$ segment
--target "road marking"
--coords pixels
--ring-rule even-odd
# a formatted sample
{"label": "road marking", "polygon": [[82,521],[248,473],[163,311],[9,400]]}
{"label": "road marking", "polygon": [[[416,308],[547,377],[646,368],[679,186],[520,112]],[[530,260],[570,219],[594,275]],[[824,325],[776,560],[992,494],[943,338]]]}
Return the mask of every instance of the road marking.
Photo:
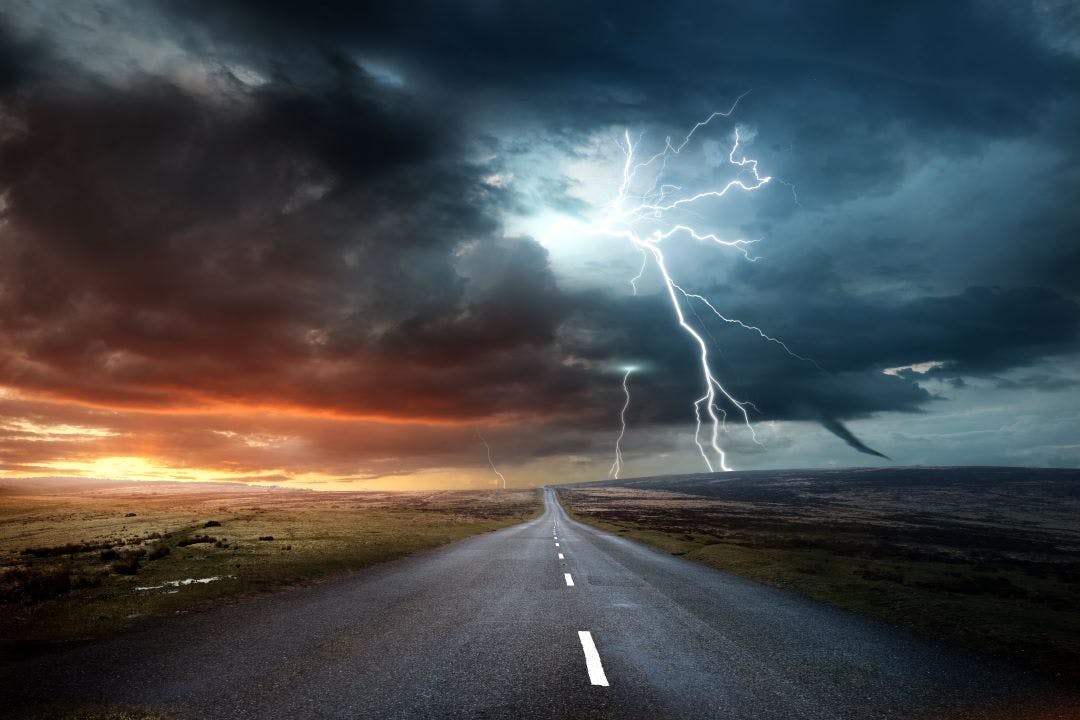
{"label": "road marking", "polygon": [[565,559],[563,553],[558,553],[558,559],[562,560]]}
{"label": "road marking", "polygon": [[591,684],[595,686],[609,686],[601,661],[590,631],[579,631],[578,634],[586,660],[586,664]]}
{"label": "road marking", "polygon": [[557,541],[555,544],[555,547],[560,547],[560,545]]}
{"label": "road marking", "polygon": [[574,582],[570,573],[564,573],[565,582],[568,587],[574,587]]}

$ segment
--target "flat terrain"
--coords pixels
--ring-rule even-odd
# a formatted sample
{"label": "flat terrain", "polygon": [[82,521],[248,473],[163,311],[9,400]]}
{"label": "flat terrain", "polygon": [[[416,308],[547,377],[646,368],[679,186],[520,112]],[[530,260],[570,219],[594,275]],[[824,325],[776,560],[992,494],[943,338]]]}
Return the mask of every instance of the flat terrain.
{"label": "flat terrain", "polygon": [[1077,692],[1003,663],[930,641],[868,618],[708,568],[572,521],[548,492],[543,516],[525,523],[319,583],[159,622],[133,632],[0,666],[0,707],[14,717],[301,719],[306,718],[476,718],[606,720],[852,720],[894,718],[909,720],[1048,720],[1080,717]]}
{"label": "flat terrain", "polygon": [[644,541],[673,554],[910,628],[931,636],[1023,662],[1048,674],[1080,682],[1080,471],[1003,468],[898,468],[873,470],[745,472],[716,475],[673,476],[587,484],[558,490],[574,517],[620,535]]}
{"label": "flat terrain", "polygon": [[32,487],[0,484],[0,650],[23,653],[28,646],[101,636],[163,616],[187,613],[224,599],[245,596],[378,563],[520,522],[540,511],[537,490],[422,493],[320,492],[179,483],[101,484],[88,487],[45,483]]}

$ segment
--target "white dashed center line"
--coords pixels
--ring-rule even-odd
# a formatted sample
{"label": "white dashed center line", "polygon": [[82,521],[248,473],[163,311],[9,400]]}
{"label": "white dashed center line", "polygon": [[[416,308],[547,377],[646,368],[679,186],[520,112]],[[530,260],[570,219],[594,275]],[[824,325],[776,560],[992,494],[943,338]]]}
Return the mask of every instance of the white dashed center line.
{"label": "white dashed center line", "polygon": [[573,579],[570,573],[564,573],[565,582],[568,587],[573,587],[574,583]]}
{"label": "white dashed center line", "polygon": [[579,631],[578,633],[585,657],[587,669],[591,684],[595,686],[609,686],[599,655],[592,637],[590,631]]}
{"label": "white dashed center line", "polygon": [[557,541],[555,544],[555,547],[560,547],[560,545]]}
{"label": "white dashed center line", "polygon": [[563,560],[565,559],[563,553],[558,553],[558,559]]}

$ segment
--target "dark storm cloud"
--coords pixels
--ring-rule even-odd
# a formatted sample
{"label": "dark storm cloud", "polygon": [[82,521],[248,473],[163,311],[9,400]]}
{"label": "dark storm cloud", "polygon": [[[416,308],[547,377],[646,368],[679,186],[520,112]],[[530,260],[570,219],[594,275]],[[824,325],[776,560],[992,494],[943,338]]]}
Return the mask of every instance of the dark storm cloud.
{"label": "dark storm cloud", "polygon": [[5,24],[2,12],[0,12],[0,93],[5,93],[18,87],[35,76],[37,67],[47,55],[40,43],[35,41],[16,37]]}
{"label": "dark storm cloud", "polygon": [[288,2],[241,2],[177,4],[178,15],[214,30],[219,38],[246,43],[260,57],[283,51],[299,58],[328,43],[358,54],[387,58],[413,77],[419,90],[443,106],[510,116],[518,122],[539,116],[549,128],[592,128],[606,123],[658,125],[675,129],[750,89],[755,122],[773,149],[772,167],[822,201],[890,188],[919,155],[977,151],[979,139],[1034,130],[1048,105],[1073,92],[1080,81],[1080,63],[1043,42],[1043,29],[1050,20],[1019,3],[940,2],[872,3],[831,2],[770,4],[736,2],[604,3],[477,2],[367,5],[335,0],[312,9]]}
{"label": "dark storm cloud", "polygon": [[16,85],[23,75],[24,71],[16,48],[9,38],[5,36],[4,28],[0,24],[0,93],[12,86]]}
{"label": "dark storm cloud", "polygon": [[20,129],[0,147],[0,182],[6,190],[5,233],[0,243],[1,331],[6,342],[0,366],[3,381],[27,389],[110,403],[149,405],[211,400],[289,404],[357,413],[465,418],[508,412],[548,412],[586,386],[550,352],[556,328],[567,309],[542,252],[532,241],[494,238],[497,225],[475,166],[462,159],[458,128],[393,90],[379,87],[359,68],[332,61],[338,72],[314,88],[277,81],[237,99],[211,102],[155,78],[119,89],[91,79],[29,87],[10,105]]}
{"label": "dark storm cloud", "polygon": [[613,108],[609,97],[597,97],[588,110],[620,115],[636,103],[646,113],[665,100],[715,95],[729,89],[764,83],[773,86],[844,80],[856,95],[869,96],[869,111],[889,97],[907,102],[914,115],[968,130],[972,125],[994,128],[1028,121],[1028,114],[1016,112],[1025,103],[1070,85],[1055,52],[1040,42],[1036,13],[1018,4],[1004,8],[975,2],[860,4],[835,1],[764,6],[751,3],[636,3],[440,2],[370,5],[337,0],[310,7],[288,2],[243,1],[172,3],[177,14],[215,29],[223,37],[265,49],[283,44],[298,51],[328,43],[415,64],[421,73],[519,93],[523,90],[586,96],[585,89],[603,85],[656,96],[627,101]]}
{"label": "dark storm cloud", "polygon": [[[607,415],[618,389],[596,370],[626,358],[645,358],[653,369],[636,380],[644,397],[634,421],[680,424],[699,390],[694,359],[661,297],[621,299],[559,287],[545,251],[530,238],[505,237],[501,214],[525,201],[482,181],[492,171],[476,148],[513,158],[542,143],[571,152],[587,131],[613,123],[673,131],[745,91],[763,162],[798,187],[804,206],[823,212],[847,202],[886,197],[926,161],[977,158],[990,143],[1036,137],[1059,153],[1054,192],[1077,198],[1076,145],[1068,119],[1077,116],[1078,59],[1047,41],[1040,16],[1018,4],[954,3],[623,3],[297,3],[253,1],[162,3],[160,28],[196,59],[243,64],[267,80],[249,85],[216,65],[218,88],[203,94],[147,69],[119,79],[60,61],[65,31],[38,46],[0,32],[0,89],[5,136],[0,153],[5,222],[0,247],[0,384],[113,405],[161,406],[213,400],[409,418],[472,420],[523,414],[590,430]],[[1015,283],[998,290],[945,275],[945,289],[923,287],[925,237],[882,237],[843,216],[824,219],[810,242],[793,240],[767,262],[737,266],[728,285],[697,288],[737,314],[763,325],[824,368],[789,357],[756,337],[706,322],[719,348],[718,370],[738,396],[755,401],[762,418],[818,421],[860,452],[872,452],[842,422],[884,411],[922,412],[934,398],[912,374],[882,375],[883,368],[930,361],[945,363],[930,376],[994,375],[1077,349],[1077,203],[1060,202],[1037,223],[1018,220],[1029,236],[952,237],[962,256],[993,259]],[[800,211],[786,191],[767,196],[748,233],[765,234]],[[520,456],[581,450],[581,439],[552,431],[545,446],[534,440]],[[551,205],[572,209],[576,201],[561,177],[539,181]],[[349,437],[328,432],[327,447],[345,455]],[[856,292],[852,279],[903,291]],[[380,63],[405,79],[379,78]]]}
{"label": "dark storm cloud", "polygon": [[[718,348],[717,370],[736,397],[752,400],[751,419],[815,420],[862,453],[883,455],[865,446],[840,422],[887,410],[918,412],[934,397],[918,383],[924,378],[962,374],[990,377],[1004,370],[1032,365],[1043,357],[1080,352],[1080,306],[1075,302],[1043,289],[970,288],[955,296],[919,298],[899,303],[876,303],[841,293],[813,295],[775,307],[731,298],[728,306],[737,317],[753,317],[755,313],[781,321],[774,331],[797,349],[813,348],[812,361],[795,358],[753,334],[712,320],[701,320],[709,340]],[[701,394],[700,375],[688,338],[672,327],[670,307],[661,298],[647,297],[612,304],[605,298],[593,297],[590,325],[608,328],[590,351],[593,357],[647,358],[651,366],[633,380],[648,406],[632,411],[634,422],[676,422],[686,417],[689,402]],[[901,372],[886,376],[883,369],[925,362],[942,364],[928,374]],[[1063,381],[1037,375],[1027,385],[1032,389],[1061,389]]]}

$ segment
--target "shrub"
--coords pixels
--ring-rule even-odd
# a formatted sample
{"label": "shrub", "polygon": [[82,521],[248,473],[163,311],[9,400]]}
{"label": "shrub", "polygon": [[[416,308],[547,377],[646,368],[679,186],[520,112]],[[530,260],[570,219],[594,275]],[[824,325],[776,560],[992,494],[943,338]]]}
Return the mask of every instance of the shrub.
{"label": "shrub", "polygon": [[37,557],[52,557],[62,555],[68,555],[91,551],[103,548],[108,546],[108,544],[92,544],[83,542],[81,543],[69,543],[59,546],[31,548],[26,548],[20,552],[23,555]]}
{"label": "shrub", "polygon": [[123,557],[111,565],[110,568],[114,573],[125,575],[133,575],[137,573],[141,566],[139,558],[132,556]]}
{"label": "shrub", "polygon": [[208,520],[210,521],[205,522],[203,528],[217,527],[221,527],[221,522],[213,520]]}
{"label": "shrub", "polygon": [[137,514],[133,512],[129,512],[125,514],[124,517],[135,517],[138,515]]}
{"label": "shrub", "polygon": [[156,560],[164,557],[170,554],[170,548],[166,546],[156,546],[149,551],[147,555],[147,560]]}
{"label": "shrub", "polygon": [[263,536],[259,536],[258,540],[263,541],[272,541],[274,540],[274,536],[270,535],[267,535]]}
{"label": "shrub", "polygon": [[212,543],[216,542],[216,538],[203,534],[205,535],[197,535],[180,540],[177,544],[180,547],[184,547],[195,544],[206,543]]}
{"label": "shrub", "polygon": [[114,548],[108,548],[101,551],[100,557],[102,562],[110,562],[115,560],[119,558],[119,554]]}
{"label": "shrub", "polygon": [[47,566],[38,568],[20,567],[10,569],[0,577],[0,602],[7,603],[19,602],[25,600],[36,602],[42,601],[68,593],[72,587],[72,574],[69,567]]}
{"label": "shrub", "polygon": [[106,573],[94,570],[84,570],[79,573],[73,573],[71,577],[71,585],[72,589],[96,587],[102,585],[102,580]]}

